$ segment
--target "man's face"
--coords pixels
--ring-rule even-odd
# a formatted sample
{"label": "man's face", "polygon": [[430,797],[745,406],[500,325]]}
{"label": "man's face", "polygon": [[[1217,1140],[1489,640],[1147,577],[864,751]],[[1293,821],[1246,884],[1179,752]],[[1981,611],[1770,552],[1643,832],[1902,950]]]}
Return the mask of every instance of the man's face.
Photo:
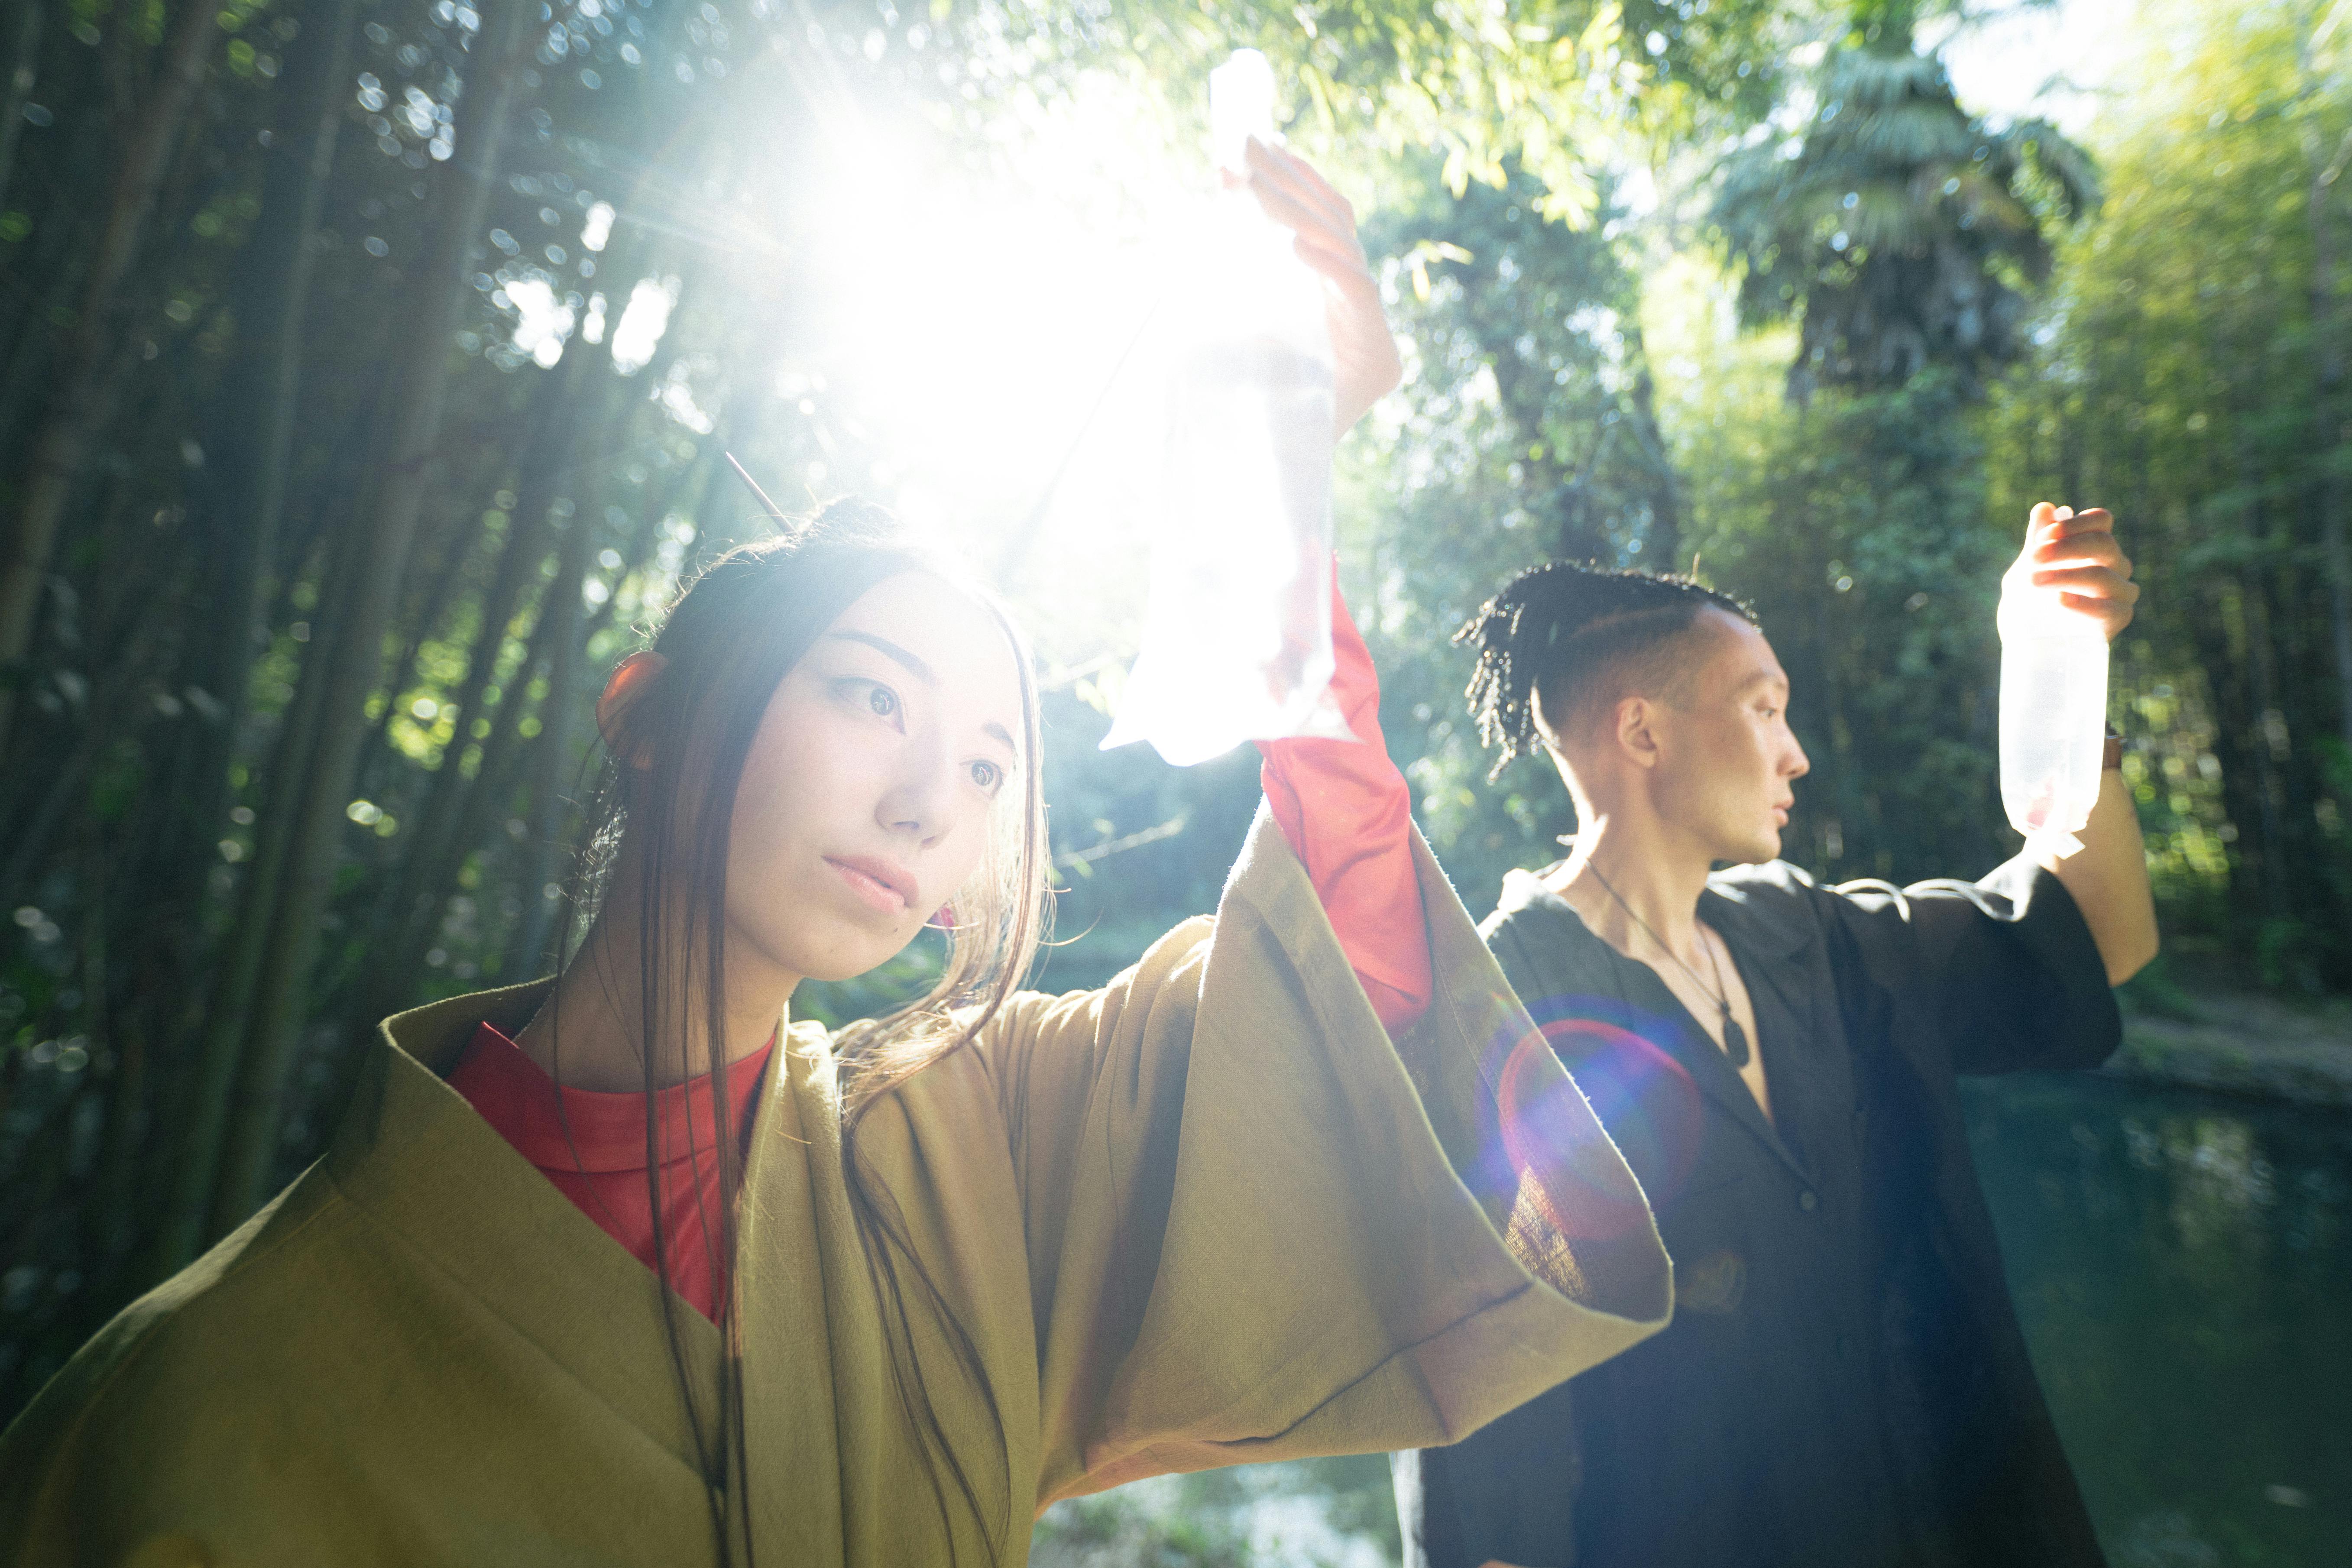
{"label": "man's face", "polygon": [[1763,633],[1737,616],[1709,608],[1693,628],[1694,640],[1706,638],[1704,661],[1684,683],[1687,700],[1678,704],[1659,703],[1653,729],[1659,753],[1652,786],[1662,816],[1697,839],[1713,859],[1744,865],[1777,858],[1793,800],[1791,782],[1808,771],[1809,762],[1786,721],[1789,681]]}

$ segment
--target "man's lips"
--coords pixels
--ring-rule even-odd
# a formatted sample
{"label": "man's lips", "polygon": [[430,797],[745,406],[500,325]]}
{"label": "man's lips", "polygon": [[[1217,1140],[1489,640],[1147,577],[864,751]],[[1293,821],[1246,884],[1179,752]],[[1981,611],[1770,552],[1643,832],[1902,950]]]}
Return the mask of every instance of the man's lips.
{"label": "man's lips", "polygon": [[899,914],[912,908],[919,889],[911,873],[893,862],[876,857],[854,856],[829,856],[824,858],[861,899],[883,914]]}
{"label": "man's lips", "polygon": [[1772,809],[1777,826],[1786,826],[1790,819],[1790,809],[1793,803],[1776,805]]}

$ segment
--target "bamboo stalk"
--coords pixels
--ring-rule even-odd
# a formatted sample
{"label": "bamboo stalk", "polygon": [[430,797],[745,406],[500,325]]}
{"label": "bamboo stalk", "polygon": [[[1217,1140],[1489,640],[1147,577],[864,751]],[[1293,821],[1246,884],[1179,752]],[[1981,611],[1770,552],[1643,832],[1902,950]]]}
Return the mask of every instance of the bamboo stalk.
{"label": "bamboo stalk", "polygon": [[204,0],[181,0],[163,45],[163,60],[142,103],[110,190],[105,227],[87,269],[75,324],[58,374],[58,392],[37,428],[23,500],[0,550],[0,755],[5,754],[26,657],[30,649],[41,595],[63,519],[89,465],[97,437],[111,411],[112,318],[121,286],[137,257],[217,35],[215,6]]}
{"label": "bamboo stalk", "polygon": [[235,1054],[235,1089],[220,1139],[221,1161],[211,1197],[209,1235],[219,1236],[242,1222],[265,1194],[274,1172],[289,1076],[310,995],[310,974],[336,862],[347,790],[366,730],[365,701],[382,675],[383,634],[400,589],[435,455],[447,390],[451,338],[470,289],[464,269],[468,247],[485,221],[513,109],[529,10],[523,0],[492,0],[483,7],[482,61],[460,103],[457,137],[461,154],[443,165],[442,193],[413,286],[399,305],[409,326],[389,374],[400,392],[392,402],[369,505],[354,523],[361,541],[350,604],[312,657],[324,660],[321,714],[313,759],[288,824],[289,844],[267,949],[255,981],[249,1026]]}

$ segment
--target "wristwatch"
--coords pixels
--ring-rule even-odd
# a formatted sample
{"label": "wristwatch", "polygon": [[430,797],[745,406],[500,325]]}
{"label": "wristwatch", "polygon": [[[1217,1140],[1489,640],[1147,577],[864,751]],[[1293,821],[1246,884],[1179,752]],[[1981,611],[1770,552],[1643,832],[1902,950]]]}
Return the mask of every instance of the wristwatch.
{"label": "wristwatch", "polygon": [[2104,771],[2120,771],[2124,749],[2124,738],[2110,727],[2105,736],[2102,765]]}

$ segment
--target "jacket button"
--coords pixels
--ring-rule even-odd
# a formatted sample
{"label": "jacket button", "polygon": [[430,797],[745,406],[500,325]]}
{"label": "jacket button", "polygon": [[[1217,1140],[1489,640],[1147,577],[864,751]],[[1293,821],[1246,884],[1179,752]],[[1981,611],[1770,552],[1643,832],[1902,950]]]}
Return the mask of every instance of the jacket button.
{"label": "jacket button", "polygon": [[1801,1192],[1799,1198],[1800,1207],[1804,1211],[1810,1213],[1818,1207],[1818,1197],[1814,1191],[1808,1189]]}

